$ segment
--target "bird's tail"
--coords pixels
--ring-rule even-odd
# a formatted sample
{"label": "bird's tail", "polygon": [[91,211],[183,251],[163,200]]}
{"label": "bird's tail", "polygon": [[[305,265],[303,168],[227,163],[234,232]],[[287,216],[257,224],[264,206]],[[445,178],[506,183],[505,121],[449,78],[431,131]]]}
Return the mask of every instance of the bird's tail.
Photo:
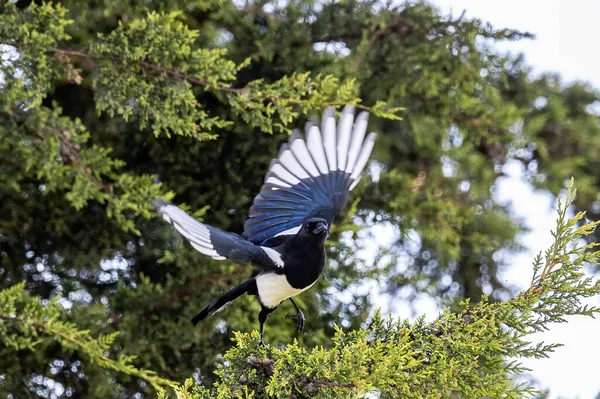
{"label": "bird's tail", "polygon": [[203,320],[208,316],[221,310],[231,302],[243,294],[247,292],[252,289],[252,287],[256,285],[255,279],[251,279],[232,289],[214,301],[191,320],[194,325]]}

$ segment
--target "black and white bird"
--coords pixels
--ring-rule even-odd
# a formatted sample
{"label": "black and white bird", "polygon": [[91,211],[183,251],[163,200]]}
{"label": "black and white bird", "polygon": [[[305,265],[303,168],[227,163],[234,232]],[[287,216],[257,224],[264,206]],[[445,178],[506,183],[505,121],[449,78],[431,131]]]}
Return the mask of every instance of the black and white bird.
{"label": "black and white bird", "polygon": [[176,206],[160,201],[153,202],[162,217],[171,224],[201,253],[218,260],[228,259],[236,263],[250,263],[258,270],[256,276],[241,284],[214,301],[192,319],[194,325],[208,316],[220,310],[244,293],[257,296],[262,308],[258,316],[262,341],[264,323],[269,315],[285,300],[289,299],[298,313],[287,316],[296,320],[298,332],[304,328],[305,316],[292,298],[311,287],[318,279],[323,270],[325,262],[325,242],[335,215],[347,204],[349,191],[356,186],[372,151],[376,137],[375,133],[366,134],[369,113],[362,112],[354,119],[354,106],[347,105],[336,124],[335,113],[331,107],[324,111],[319,129],[318,121],[312,119],[306,126],[306,139],[295,130],[287,144],[283,144],[277,158],[272,160],[262,188],[251,206],[242,236],[220,230],[197,221]]}

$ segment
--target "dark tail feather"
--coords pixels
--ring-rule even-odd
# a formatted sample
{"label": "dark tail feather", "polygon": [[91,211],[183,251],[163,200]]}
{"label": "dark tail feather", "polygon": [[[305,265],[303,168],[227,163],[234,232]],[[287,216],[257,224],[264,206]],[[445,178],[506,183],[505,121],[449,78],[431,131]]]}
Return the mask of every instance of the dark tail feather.
{"label": "dark tail feather", "polygon": [[208,316],[214,313],[222,308],[229,303],[248,291],[255,283],[255,279],[251,279],[232,289],[219,298],[214,301],[192,319],[193,326],[204,319]]}

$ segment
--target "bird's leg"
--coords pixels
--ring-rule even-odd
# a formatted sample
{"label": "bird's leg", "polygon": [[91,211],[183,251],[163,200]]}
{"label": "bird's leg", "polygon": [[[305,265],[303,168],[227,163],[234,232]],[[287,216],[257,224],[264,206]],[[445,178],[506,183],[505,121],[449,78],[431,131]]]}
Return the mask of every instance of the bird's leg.
{"label": "bird's leg", "polygon": [[263,328],[268,316],[272,311],[271,309],[265,308],[263,307],[258,316],[260,325],[260,334],[261,340],[260,344],[264,347],[265,345],[263,337]]}
{"label": "bird's leg", "polygon": [[303,330],[305,323],[305,318],[303,313],[291,296],[289,299],[295,308],[297,313],[295,314],[289,314],[285,317],[291,319],[295,319],[297,324],[295,330],[299,332]]}

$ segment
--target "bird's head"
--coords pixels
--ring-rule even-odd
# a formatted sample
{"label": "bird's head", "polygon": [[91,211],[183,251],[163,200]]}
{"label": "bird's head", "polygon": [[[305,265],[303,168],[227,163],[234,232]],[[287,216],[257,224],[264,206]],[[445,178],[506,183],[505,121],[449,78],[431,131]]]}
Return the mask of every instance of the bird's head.
{"label": "bird's head", "polygon": [[312,218],[305,221],[296,235],[285,243],[287,248],[285,251],[288,253],[293,253],[300,254],[300,256],[305,256],[308,254],[319,254],[324,255],[324,246],[328,233],[329,226],[326,220],[321,218]]}
{"label": "bird's head", "polygon": [[304,222],[302,229],[304,232],[314,236],[321,237],[326,237],[328,232],[329,227],[327,221],[321,218],[311,218]]}

